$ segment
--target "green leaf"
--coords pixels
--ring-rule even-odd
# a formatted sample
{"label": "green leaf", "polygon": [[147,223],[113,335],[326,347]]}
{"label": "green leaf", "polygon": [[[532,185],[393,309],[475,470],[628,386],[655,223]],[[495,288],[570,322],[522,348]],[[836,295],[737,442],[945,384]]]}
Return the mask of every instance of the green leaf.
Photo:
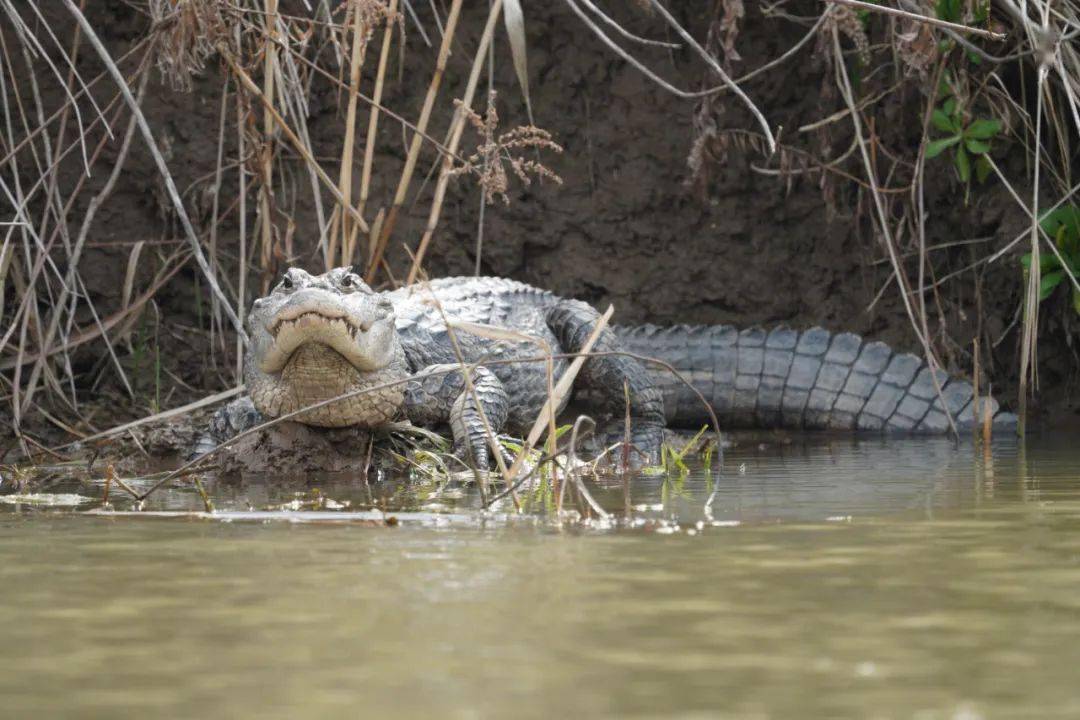
{"label": "green leaf", "polygon": [[937,90],[937,98],[947,98],[953,94],[952,85],[952,73],[947,69],[942,75]]}
{"label": "green leaf", "polygon": [[976,159],[975,166],[975,171],[977,180],[981,184],[985,183],[986,179],[989,177],[993,170],[991,164],[985,155],[981,155]]}
{"label": "green leaf", "polygon": [[955,145],[961,141],[961,135],[956,135],[951,137],[935,140],[927,144],[925,157],[928,159],[933,158],[939,155],[946,149]]}
{"label": "green leaf", "polygon": [[967,137],[965,140],[964,144],[967,150],[973,154],[980,155],[990,152],[990,145],[982,140],[978,140],[973,138]]}
{"label": "green leaf", "polygon": [[1059,226],[1055,235],[1054,236],[1054,243],[1059,250],[1064,250],[1066,242],[1066,226],[1064,225]]}
{"label": "green leaf", "polygon": [[932,124],[939,130],[948,133],[956,133],[958,129],[955,125],[952,119],[946,111],[941,109],[935,109],[932,114]]}
{"label": "green leaf", "polygon": [[989,19],[990,5],[989,1],[985,2],[976,2],[975,5],[973,18],[976,24],[983,24]]}
{"label": "green leaf", "polygon": [[1041,301],[1045,300],[1062,281],[1064,278],[1064,273],[1061,269],[1045,274],[1040,278],[1039,299]]}
{"label": "green leaf", "polygon": [[1045,214],[1040,221],[1041,228],[1051,237],[1057,237],[1059,230],[1064,228],[1067,237],[1080,237],[1080,209],[1075,205],[1069,204],[1057,208]]}
{"label": "green leaf", "polygon": [[935,9],[936,14],[939,19],[954,22],[959,20],[960,10],[960,0],[938,0]]}
{"label": "green leaf", "polygon": [[964,131],[965,137],[980,139],[990,139],[997,135],[1002,130],[1002,124],[1000,120],[994,119],[977,119],[970,124]]}
{"label": "green leaf", "polygon": [[[1056,271],[1061,265],[1056,256],[1052,253],[1044,252],[1040,254],[1040,260],[1039,264],[1041,276],[1045,276],[1052,271]],[[1024,267],[1025,271],[1029,269],[1031,264],[1031,254],[1029,253],[1020,258],[1020,264]]]}
{"label": "green leaf", "polygon": [[956,152],[955,165],[958,171],[960,178],[964,183],[969,183],[971,176],[971,169],[969,157],[963,147],[958,147]]}
{"label": "green leaf", "polygon": [[1074,265],[1080,262],[1080,236],[1073,234],[1065,234],[1063,238],[1060,246],[1067,259]]}
{"label": "green leaf", "polygon": [[[957,102],[955,97],[950,97],[943,103],[943,109],[944,113],[950,117],[953,117],[955,114]],[[954,126],[953,130],[957,129]]]}
{"label": "green leaf", "polygon": [[1051,252],[1040,252],[1040,273],[1044,275],[1061,267],[1061,264],[1056,255]]}

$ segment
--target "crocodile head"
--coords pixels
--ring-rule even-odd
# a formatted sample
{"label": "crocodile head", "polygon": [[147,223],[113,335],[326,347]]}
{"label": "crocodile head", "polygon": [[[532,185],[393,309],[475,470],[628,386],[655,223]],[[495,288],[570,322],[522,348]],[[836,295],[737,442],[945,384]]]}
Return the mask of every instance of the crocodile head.
{"label": "crocodile head", "polygon": [[[256,408],[267,417],[275,417],[360,389],[379,385],[406,376],[403,355],[396,335],[394,309],[389,300],[376,294],[348,268],[338,268],[317,276],[292,267],[268,296],[255,300],[248,318],[250,341],[245,360],[245,382]],[[393,419],[403,402],[404,385],[343,399],[297,415],[294,419],[309,425],[336,427],[355,425],[374,427]]]}

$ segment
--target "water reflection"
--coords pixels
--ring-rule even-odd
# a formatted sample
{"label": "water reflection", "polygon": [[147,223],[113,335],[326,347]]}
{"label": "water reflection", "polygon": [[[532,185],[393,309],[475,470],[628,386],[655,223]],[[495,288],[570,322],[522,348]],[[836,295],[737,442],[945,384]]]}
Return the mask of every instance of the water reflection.
{"label": "water reflection", "polygon": [[[636,478],[631,495],[640,515],[677,521],[678,531],[662,537],[656,524],[608,533],[540,523],[477,523],[444,527],[404,522],[399,527],[105,518],[52,508],[12,506],[0,513],[0,636],[2,715],[14,717],[196,717],[331,718],[385,713],[408,717],[532,717],[911,718],[1076,717],[1080,712],[1075,669],[1080,661],[1080,455],[1069,437],[1031,438],[1025,446],[1003,439],[990,448],[939,440],[748,442],[729,450],[721,473]],[[273,508],[319,492],[357,513],[380,501],[408,516],[431,502],[424,489],[408,484],[365,486],[356,479],[311,477],[275,484],[256,478],[212,486],[214,501],[228,510]],[[426,513],[475,519],[477,498],[465,490],[437,501],[450,509]],[[197,492],[177,489],[157,500],[159,509],[202,508]],[[621,488],[595,486],[597,498],[613,511],[622,507]],[[712,525],[703,507],[714,490]]]}

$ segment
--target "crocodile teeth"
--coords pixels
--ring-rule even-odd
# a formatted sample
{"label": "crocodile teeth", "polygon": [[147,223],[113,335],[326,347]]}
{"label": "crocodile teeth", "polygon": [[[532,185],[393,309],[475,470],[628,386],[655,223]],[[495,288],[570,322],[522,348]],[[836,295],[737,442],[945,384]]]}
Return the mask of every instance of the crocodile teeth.
{"label": "crocodile teeth", "polygon": [[349,333],[351,337],[355,338],[358,330],[368,330],[361,324],[359,325],[344,317],[330,318],[316,311],[307,311],[296,317],[287,319],[281,319],[275,322],[269,329],[272,335],[277,338],[283,329],[303,325],[311,325],[317,323],[338,328]]}

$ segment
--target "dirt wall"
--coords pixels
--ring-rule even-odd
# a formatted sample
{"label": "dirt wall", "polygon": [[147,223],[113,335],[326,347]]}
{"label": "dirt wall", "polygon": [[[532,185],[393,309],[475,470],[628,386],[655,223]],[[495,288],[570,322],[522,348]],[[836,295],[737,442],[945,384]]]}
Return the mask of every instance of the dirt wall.
{"label": "dirt wall", "polygon": [[[615,304],[617,322],[777,324],[848,329],[910,349],[917,348],[901,298],[892,285],[883,247],[863,221],[854,187],[837,183],[830,209],[817,177],[780,179],[752,171],[771,162],[757,153],[732,150],[722,162],[710,164],[707,181],[692,183],[686,160],[693,143],[697,101],[675,98],[611,52],[561,3],[527,5],[530,85],[536,124],[550,131],[566,151],[543,159],[565,183],[512,184],[509,206],[498,202],[486,208],[481,272],[512,277],[601,305]],[[988,377],[1008,400],[1018,374],[1013,323],[1020,296],[1020,274],[1013,256],[989,268],[978,283],[971,272],[944,286],[932,304],[933,330],[955,370],[966,371],[971,338],[977,333],[998,342]],[[105,310],[119,306],[125,268],[134,240],[173,241],[180,236],[147,153],[135,150],[110,200],[100,211],[82,267],[91,297]],[[222,76],[213,60],[189,93],[172,90],[154,73],[144,108],[198,222],[208,222],[207,190],[216,162]],[[1004,245],[1025,223],[1001,188],[980,189],[965,206],[946,168],[930,167],[928,243],[984,238],[977,254]],[[821,92],[827,83],[811,43],[791,61],[745,86],[782,137],[842,107]],[[195,293],[205,293],[193,265],[178,274],[158,297],[170,370],[195,388],[215,387],[222,375],[209,372],[194,328],[206,320]],[[473,273],[480,190],[465,177],[452,183],[427,269],[434,276]],[[739,73],[777,57],[802,36],[806,28],[783,19],[762,17],[758,5],[748,5],[736,46],[743,59],[730,66]],[[409,119],[418,116],[434,57],[410,24],[403,66],[395,62],[384,103]],[[1051,305],[1043,355],[1043,396],[1058,415],[1071,413],[1076,362]],[[315,268],[316,227],[308,179],[297,162],[285,160],[286,179],[276,199],[295,217],[294,263]],[[450,116],[448,99],[460,96],[486,13],[467,7],[452,54],[431,134],[442,138]],[[335,177],[344,124],[337,91],[330,83],[314,82],[308,123],[315,147]],[[390,265],[402,276],[409,265],[401,243],[415,248],[428,211],[435,154],[424,153],[407,212],[390,245]],[[150,20],[130,4],[114,0],[93,4],[88,15],[117,57],[144,36]],[[403,162],[406,139],[399,124],[382,118],[371,207],[389,204]],[[634,47],[634,53],[678,87],[694,90],[716,82],[690,51]],[[505,128],[528,122],[514,76],[505,37],[500,32],[495,49],[499,112]],[[626,4],[615,14],[632,32],[669,40],[661,21]],[[712,2],[674,3],[682,23],[702,34],[715,16]],[[897,128],[918,124],[923,100],[910,93],[889,109]],[[729,95],[716,103],[724,126],[754,129],[746,112]],[[974,246],[964,245],[932,255],[941,274],[971,261]],[[234,212],[217,229],[221,253],[235,257],[239,229]],[[58,3],[44,10],[59,29],[69,26]],[[222,198],[235,197],[237,172],[226,171]],[[79,68],[92,76],[100,67],[84,50]],[[65,163],[63,182],[75,183],[79,166]],[[71,216],[80,219],[90,195],[84,193]],[[148,281],[154,262],[141,266],[136,282]],[[79,358],[86,368],[101,356],[97,349]],[[232,108],[228,109],[226,137],[236,136]],[[47,103],[59,100],[55,89],[44,88]],[[1004,151],[1002,163],[1023,162]]]}

